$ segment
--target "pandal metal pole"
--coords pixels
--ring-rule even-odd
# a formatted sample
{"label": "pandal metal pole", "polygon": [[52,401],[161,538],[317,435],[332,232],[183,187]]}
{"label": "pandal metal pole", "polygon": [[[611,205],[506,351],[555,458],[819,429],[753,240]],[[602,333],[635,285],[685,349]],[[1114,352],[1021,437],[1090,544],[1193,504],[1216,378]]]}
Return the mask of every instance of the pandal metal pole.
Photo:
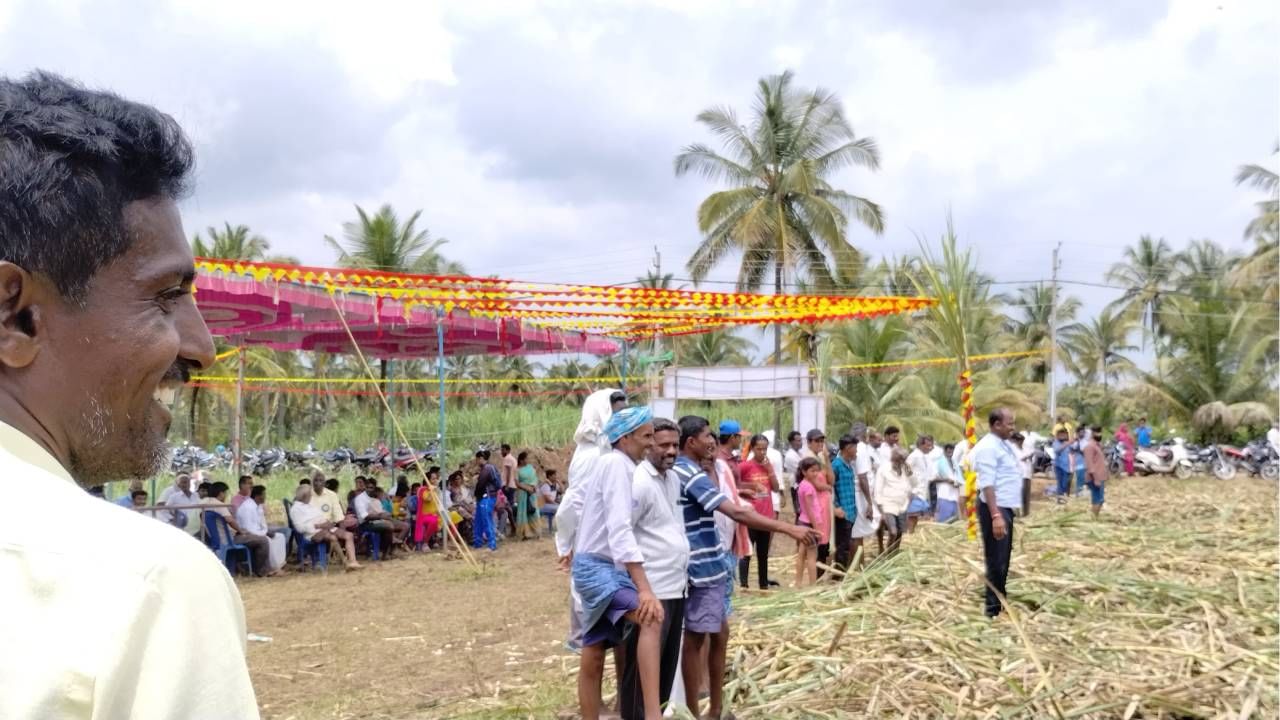
{"label": "pandal metal pole", "polygon": [[[446,411],[445,406],[444,319],[444,308],[436,308],[437,358],[437,373],[439,384],[438,428],[437,439],[437,464],[441,469],[439,476],[439,498],[443,500],[447,491],[447,471],[448,465],[446,461],[445,442]],[[446,552],[449,536],[447,525],[450,521],[450,511],[441,505],[439,509],[441,519],[439,532],[443,533],[442,549]]]}

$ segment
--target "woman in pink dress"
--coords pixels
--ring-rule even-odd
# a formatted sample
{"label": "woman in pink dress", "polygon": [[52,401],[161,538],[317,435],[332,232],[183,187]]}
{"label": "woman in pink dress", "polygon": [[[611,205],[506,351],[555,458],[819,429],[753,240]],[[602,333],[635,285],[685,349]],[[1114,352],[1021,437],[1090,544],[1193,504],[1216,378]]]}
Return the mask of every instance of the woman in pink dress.
{"label": "woman in pink dress", "polygon": [[1127,423],[1121,423],[1114,435],[1115,442],[1122,445],[1125,471],[1128,476],[1132,477],[1134,473],[1134,468],[1135,454],[1136,450],[1134,441],[1130,435],[1128,430]]}

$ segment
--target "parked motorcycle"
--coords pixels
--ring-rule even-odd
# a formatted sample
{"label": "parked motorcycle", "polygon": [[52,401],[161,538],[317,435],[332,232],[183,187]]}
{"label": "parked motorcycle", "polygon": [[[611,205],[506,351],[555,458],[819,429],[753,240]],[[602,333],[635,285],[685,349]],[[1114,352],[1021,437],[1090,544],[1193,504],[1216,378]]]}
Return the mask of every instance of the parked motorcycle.
{"label": "parked motorcycle", "polygon": [[1221,450],[1225,457],[1231,461],[1233,469],[1244,470],[1252,476],[1260,476],[1264,479],[1274,481],[1280,478],[1280,460],[1274,450],[1266,440],[1255,440],[1241,449],[1228,446],[1222,446]]}
{"label": "parked motorcycle", "polygon": [[328,452],[324,453],[323,457],[324,461],[328,464],[333,472],[338,472],[348,464],[352,463],[356,455],[352,449],[344,445]]}
{"label": "parked motorcycle", "polygon": [[1176,438],[1156,447],[1145,448],[1136,453],[1135,460],[1135,471],[1143,475],[1159,474],[1172,475],[1181,480],[1189,479],[1194,472],[1188,451],[1182,438]]}
{"label": "parked motorcycle", "polygon": [[390,451],[385,444],[379,444],[377,447],[368,449],[364,452],[354,456],[351,460],[352,464],[356,465],[362,472],[377,471],[381,471],[387,467],[387,461],[390,455]]}
{"label": "parked motorcycle", "polygon": [[1040,441],[1035,443],[1035,449],[1031,458],[1032,471],[1033,475],[1038,474],[1042,474],[1051,475],[1054,459],[1052,445],[1046,441]]}
{"label": "parked motorcycle", "polygon": [[1109,445],[1105,450],[1105,457],[1108,465],[1109,471],[1112,476],[1118,476],[1122,474],[1124,470],[1124,449],[1119,443]]}

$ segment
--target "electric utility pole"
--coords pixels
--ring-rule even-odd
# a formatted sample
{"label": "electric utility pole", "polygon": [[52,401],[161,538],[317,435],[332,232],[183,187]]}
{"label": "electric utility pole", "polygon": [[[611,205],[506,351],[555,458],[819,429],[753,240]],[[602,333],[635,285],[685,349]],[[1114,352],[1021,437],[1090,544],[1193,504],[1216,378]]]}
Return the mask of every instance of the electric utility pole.
{"label": "electric utility pole", "polygon": [[1056,404],[1057,400],[1056,375],[1057,355],[1057,304],[1058,290],[1057,278],[1059,267],[1059,253],[1061,246],[1061,241],[1052,252],[1052,266],[1050,296],[1049,329],[1050,343],[1050,356],[1048,369],[1049,389],[1049,417],[1051,425],[1056,422],[1057,414]]}

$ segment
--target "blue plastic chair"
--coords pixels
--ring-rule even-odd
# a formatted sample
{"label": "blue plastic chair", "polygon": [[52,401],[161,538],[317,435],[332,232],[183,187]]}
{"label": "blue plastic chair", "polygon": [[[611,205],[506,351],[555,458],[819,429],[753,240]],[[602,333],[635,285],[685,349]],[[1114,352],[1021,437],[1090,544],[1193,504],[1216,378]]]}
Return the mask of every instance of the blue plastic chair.
{"label": "blue plastic chair", "polygon": [[231,532],[224,518],[214,511],[203,511],[203,518],[206,530],[206,541],[211,550],[216,554],[220,562],[227,566],[229,571],[234,575],[236,570],[235,565],[228,564],[232,554],[242,552],[249,569],[250,574],[254,574],[253,567],[252,554],[249,548],[242,544],[233,543]]}
{"label": "blue plastic chair", "polygon": [[282,499],[287,524],[290,531],[289,536],[296,544],[296,555],[297,561],[301,567],[305,559],[310,558],[312,569],[327,570],[329,555],[329,545],[325,543],[317,543],[309,540],[296,530],[292,522],[290,511],[292,502],[287,499]]}
{"label": "blue plastic chair", "polygon": [[375,530],[362,530],[361,537],[368,545],[372,559],[376,561],[380,560],[381,545],[380,532]]}

